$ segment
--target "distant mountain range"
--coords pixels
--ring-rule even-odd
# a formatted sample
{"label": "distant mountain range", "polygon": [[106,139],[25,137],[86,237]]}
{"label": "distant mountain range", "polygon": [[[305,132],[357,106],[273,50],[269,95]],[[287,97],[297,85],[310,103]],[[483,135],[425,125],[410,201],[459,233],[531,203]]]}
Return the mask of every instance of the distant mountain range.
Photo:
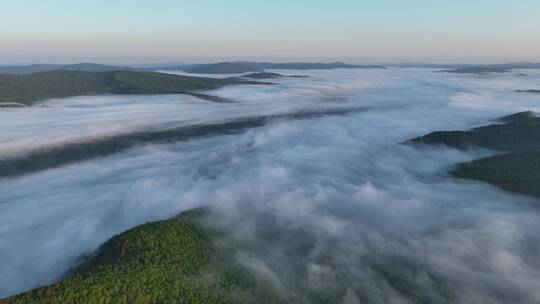
{"label": "distant mountain range", "polygon": [[181,70],[188,73],[205,74],[238,74],[252,72],[262,72],[263,69],[251,64],[245,63],[220,62],[222,63],[209,64],[205,64],[195,65],[184,67],[180,67],[180,71]]}
{"label": "distant mountain range", "polygon": [[116,71],[123,70],[130,70],[134,68],[123,66],[116,66],[99,64],[91,63],[78,63],[76,64],[39,64],[19,66],[14,65],[12,66],[0,66],[0,74],[29,74],[57,70],[77,71],[96,72]]}
{"label": "distant mountain range", "polygon": [[259,62],[240,62],[240,63],[249,65],[254,66],[261,69],[290,69],[299,70],[322,69],[350,68],[385,68],[384,66],[376,65],[368,65],[348,64],[341,62],[338,61],[330,63],[305,63],[299,62],[281,63]]}
{"label": "distant mountain range", "polygon": [[[173,63],[151,64],[142,64],[129,66],[97,64],[93,63],[61,64],[6,65],[0,65],[0,74],[29,74],[57,70],[75,71],[96,72],[104,72],[128,70],[137,71],[152,71],[167,70],[182,71],[186,73],[201,74],[237,74],[263,72],[266,70],[276,69],[307,70],[324,70],[346,68],[385,69],[386,65],[369,65],[349,64],[337,61],[329,63],[313,63],[297,62],[281,63],[239,61],[241,62],[225,62],[206,64],[177,64]],[[540,69],[540,63],[522,62],[516,63],[474,65],[472,64],[431,64],[415,63],[389,64],[386,66],[405,67],[436,68],[445,69],[440,72],[461,73],[472,73],[505,72],[512,69]]]}
{"label": "distant mountain range", "polygon": [[266,69],[287,69],[302,70],[319,69],[354,68],[385,68],[384,66],[370,65],[360,65],[348,64],[340,62],[326,63],[304,63],[300,62],[292,63],[249,62],[219,62],[221,63],[203,64],[155,64],[128,66],[120,66],[89,63],[67,64],[52,64],[16,65],[8,65],[0,66],[0,74],[29,74],[57,70],[96,72],[102,72],[128,70],[144,71],[173,70],[196,74],[237,74],[258,72],[262,72]]}
{"label": "distant mountain range", "polygon": [[540,63],[526,62],[515,62],[517,63],[493,64],[440,64],[418,63],[407,63],[387,64],[387,66],[404,67],[411,67],[430,68],[453,69],[477,68],[498,69],[503,69],[507,70],[514,69],[540,69]]}
{"label": "distant mountain range", "polygon": [[342,68],[385,68],[384,66],[372,65],[363,65],[347,64],[342,62],[322,63],[304,63],[300,62],[282,63],[258,62],[219,62],[221,63],[207,64],[185,65],[159,66],[158,69],[165,70],[180,70],[187,73],[208,74],[238,74],[250,72],[261,72],[268,69],[282,69],[305,70],[313,70],[320,69],[324,70]]}

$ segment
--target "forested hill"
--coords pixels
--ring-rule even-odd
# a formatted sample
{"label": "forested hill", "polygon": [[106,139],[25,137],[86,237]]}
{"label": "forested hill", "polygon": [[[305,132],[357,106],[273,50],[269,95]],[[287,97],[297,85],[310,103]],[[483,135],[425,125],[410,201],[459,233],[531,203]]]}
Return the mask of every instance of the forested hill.
{"label": "forested hill", "polygon": [[78,267],[72,270],[70,275],[60,282],[32,290],[0,301],[1,304],[36,303],[232,303],[285,303],[269,282],[240,265],[232,253],[222,250],[212,242],[217,232],[206,229],[198,223],[198,219],[206,214],[204,209],[194,209],[183,213],[172,219],[144,224],[116,236],[105,242],[95,254]]}
{"label": "forested hill", "polygon": [[87,95],[118,94],[175,94],[188,93],[194,91],[216,89],[226,85],[235,84],[259,84],[259,82],[235,79],[219,79],[174,75],[143,71],[119,71],[97,72],[75,71],[58,70],[22,75],[0,74],[0,103],[10,103],[29,104],[33,102],[53,98]]}
{"label": "forested hill", "polygon": [[500,118],[497,123],[465,131],[443,131],[433,132],[424,136],[410,140],[408,143],[420,144],[443,145],[460,149],[483,148],[501,152],[497,155],[459,164],[451,170],[451,174],[460,178],[480,180],[496,185],[503,189],[514,192],[533,196],[540,197],[540,141],[540,119],[535,113],[529,111],[518,113]]}

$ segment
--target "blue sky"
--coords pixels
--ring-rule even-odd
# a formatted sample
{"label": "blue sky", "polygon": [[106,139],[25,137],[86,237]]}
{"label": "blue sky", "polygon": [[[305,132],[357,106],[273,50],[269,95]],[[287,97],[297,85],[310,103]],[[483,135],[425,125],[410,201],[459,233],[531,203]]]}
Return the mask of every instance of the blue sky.
{"label": "blue sky", "polygon": [[57,0],[53,1],[19,0],[2,2],[0,13],[0,63],[29,62],[67,62],[84,61],[130,63],[155,62],[188,62],[229,60],[318,61],[340,60],[354,62],[483,62],[540,61],[540,0],[454,0],[450,1],[424,0],[320,0],[271,0],[221,0],[190,1],[154,0],[78,1]]}

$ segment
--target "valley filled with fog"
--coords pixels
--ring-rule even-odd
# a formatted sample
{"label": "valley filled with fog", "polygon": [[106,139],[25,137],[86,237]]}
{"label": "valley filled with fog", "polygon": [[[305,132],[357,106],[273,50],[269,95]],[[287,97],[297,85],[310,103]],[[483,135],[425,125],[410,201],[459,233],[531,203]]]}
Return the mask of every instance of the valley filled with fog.
{"label": "valley filled with fog", "polygon": [[[300,299],[311,289],[343,289],[343,303],[360,303],[362,291],[381,302],[407,303],[415,298],[414,289],[433,302],[442,301],[448,292],[458,303],[531,303],[540,301],[540,212],[538,199],[509,193],[488,184],[454,179],[446,171],[455,164],[495,153],[481,149],[461,151],[445,147],[403,145],[404,141],[437,130],[464,130],[483,125],[499,117],[527,110],[540,111],[539,95],[515,92],[537,88],[540,81],[540,70],[521,70],[483,75],[436,73],[430,68],[389,68],[385,69],[345,69],[310,71],[274,71],[281,74],[310,76],[303,78],[283,77],[269,80],[275,84],[235,85],[205,92],[232,102],[217,102],[186,95],[97,96],[49,100],[26,108],[0,109],[0,166],[7,169],[12,161],[39,153],[50,165],[2,175],[0,184],[0,298],[54,282],[111,236],[148,221],[165,219],[197,206],[212,206],[211,224],[228,232],[240,263],[271,281],[278,291]],[[61,151],[64,146],[96,145],[108,138],[120,147],[63,162],[47,151]],[[414,287],[404,289],[392,284],[388,273]]]}

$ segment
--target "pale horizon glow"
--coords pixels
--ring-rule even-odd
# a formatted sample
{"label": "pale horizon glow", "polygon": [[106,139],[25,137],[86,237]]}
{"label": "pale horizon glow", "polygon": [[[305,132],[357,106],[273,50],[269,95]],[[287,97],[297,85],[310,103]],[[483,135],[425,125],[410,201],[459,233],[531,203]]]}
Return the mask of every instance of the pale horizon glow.
{"label": "pale horizon glow", "polygon": [[429,63],[500,63],[522,61],[540,61],[540,2],[532,0],[508,1],[503,0],[453,1],[448,2],[420,0],[403,1],[391,0],[292,1],[278,0],[272,2],[259,0],[207,1],[109,1],[101,0],[86,2],[60,0],[52,2],[23,0],[3,4],[0,13],[0,64],[33,63],[62,63],[89,62],[127,64],[169,62],[185,63],[241,60],[274,61],[344,61],[354,63],[389,63],[406,62]]}

